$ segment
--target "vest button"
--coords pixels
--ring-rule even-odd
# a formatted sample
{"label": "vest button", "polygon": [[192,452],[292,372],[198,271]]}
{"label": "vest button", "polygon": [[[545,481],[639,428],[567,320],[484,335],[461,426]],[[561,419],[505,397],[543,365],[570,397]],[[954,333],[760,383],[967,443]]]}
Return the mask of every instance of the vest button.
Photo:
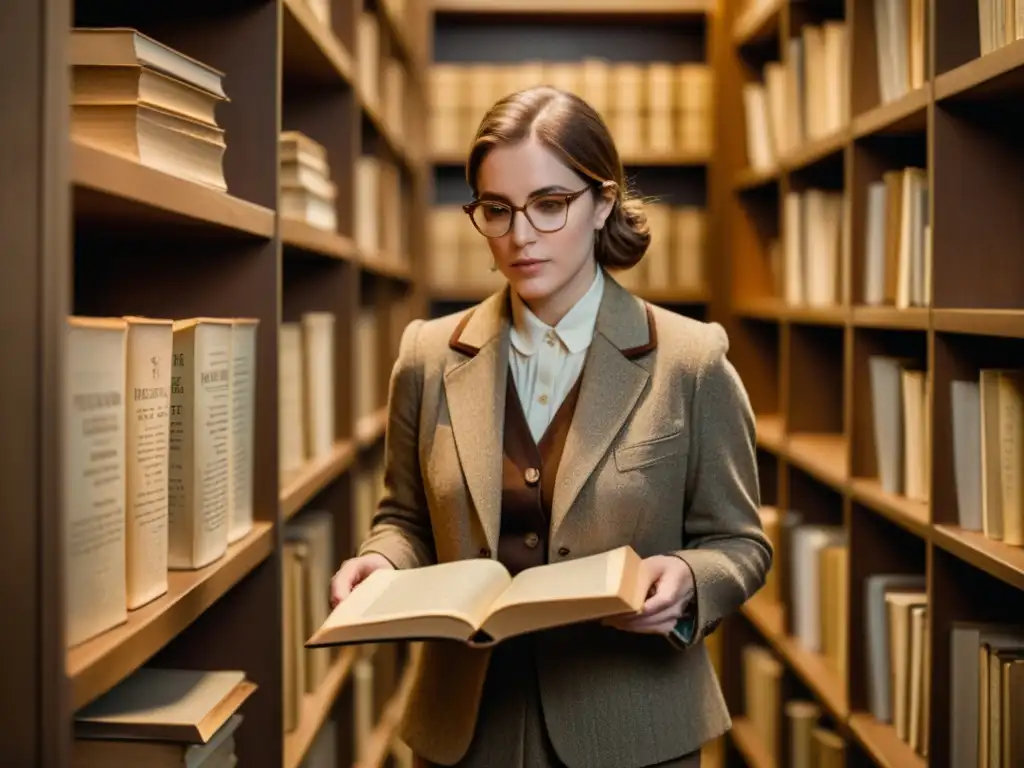
{"label": "vest button", "polygon": [[527,483],[532,486],[537,484],[540,478],[540,471],[536,468],[532,467],[525,470],[524,476]]}
{"label": "vest button", "polygon": [[564,557],[569,555],[570,551],[568,548],[563,546],[558,549],[558,555]]}
{"label": "vest button", "polygon": [[524,543],[528,548],[533,549],[538,545],[539,541],[539,536],[534,532],[530,532],[525,535],[524,539]]}

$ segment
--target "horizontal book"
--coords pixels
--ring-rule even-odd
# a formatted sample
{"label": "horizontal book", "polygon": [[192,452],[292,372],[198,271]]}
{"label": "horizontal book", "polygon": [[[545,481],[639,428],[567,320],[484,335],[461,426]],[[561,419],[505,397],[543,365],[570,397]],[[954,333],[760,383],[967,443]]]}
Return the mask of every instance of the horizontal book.
{"label": "horizontal book", "polygon": [[378,570],[362,581],[347,599],[340,603],[305,644],[309,647],[408,640],[437,639],[458,640],[477,647],[493,645],[511,637],[547,629],[638,612],[646,599],[648,585],[642,577],[641,558],[628,546],[574,560],[529,568],[512,577],[502,564],[492,559],[470,559],[404,570]]}

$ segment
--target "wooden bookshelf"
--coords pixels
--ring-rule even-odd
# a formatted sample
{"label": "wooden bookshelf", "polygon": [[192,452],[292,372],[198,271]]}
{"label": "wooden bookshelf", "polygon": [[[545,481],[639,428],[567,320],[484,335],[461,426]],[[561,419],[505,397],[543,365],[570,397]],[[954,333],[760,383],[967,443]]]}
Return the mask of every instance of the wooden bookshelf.
{"label": "wooden bookshelf", "polygon": [[[729,33],[716,38],[715,70],[719,88],[717,188],[722,190],[721,227],[727,274],[722,278],[733,359],[747,387],[756,413],[763,503],[802,514],[806,523],[840,526],[848,549],[846,627],[847,664],[841,676],[829,675],[794,635],[789,549],[776,550],[782,600],[775,606],[756,600],[743,607],[741,621],[723,624],[723,685],[739,723],[734,739],[750,765],[760,761],[743,708],[740,650],[747,641],[766,643],[821,707],[845,741],[850,765],[951,767],[950,735],[964,724],[952,721],[950,630],[955,620],[1012,620],[1024,610],[1024,549],[963,529],[959,523],[951,382],[976,380],[981,369],[1018,366],[1024,347],[1024,301],[1019,260],[1012,257],[1024,244],[1024,224],[1010,202],[1021,195],[1020,116],[1002,117],[1024,90],[1024,42],[1015,41],[981,56],[977,3],[939,0],[926,9],[928,48],[921,79],[884,100],[872,0],[847,0],[834,3],[719,3]],[[877,721],[871,714],[864,589],[867,578],[884,573],[916,574],[927,584],[929,639],[927,756],[897,736],[895,725]],[[791,66],[793,41],[836,21],[844,23],[849,57],[839,77],[846,95],[845,121],[777,153],[773,162],[753,162],[743,91],[747,83],[767,84],[768,65]],[[906,166],[924,169],[931,247],[923,293],[908,304],[872,300],[869,189]],[[923,371],[930,393],[924,420],[930,441],[924,499],[885,490],[878,451],[871,360],[879,356],[899,357]],[[787,217],[787,198],[809,190],[841,193],[845,224],[839,229],[835,277],[830,301],[796,300],[772,260],[776,247],[785,266],[785,246],[796,238]],[[821,262],[830,256],[818,250],[807,257]]]}
{"label": "wooden bookshelf", "polygon": [[[244,724],[234,736],[242,765],[298,768],[326,722],[337,728],[338,765],[354,764],[352,714],[336,703],[349,680],[353,652],[338,653],[319,689],[303,695],[295,728],[284,728],[282,573],[287,526],[311,509],[328,511],[334,525],[333,553],[338,562],[355,550],[350,523],[365,499],[356,495],[365,475],[377,471],[385,431],[388,376],[404,325],[428,310],[423,268],[428,187],[421,143],[426,112],[422,64],[429,50],[427,9],[418,3],[401,12],[389,0],[330,1],[330,23],[325,24],[306,0],[149,4],[85,0],[47,0],[10,10],[0,31],[3,62],[20,75],[0,85],[6,104],[0,123],[6,205],[3,210],[5,341],[12,370],[3,387],[12,410],[2,473],[11,509],[1,545],[5,572],[1,581],[12,628],[1,646],[9,661],[2,703],[12,717],[0,740],[0,751],[12,764],[69,766],[74,713],[146,665],[242,670],[259,687],[243,706]],[[70,316],[245,317],[258,319],[252,529],[214,562],[197,570],[170,571],[167,593],[128,614],[127,621],[70,648],[65,645],[61,407],[65,377],[65,317]],[[71,137],[70,25],[133,28],[223,73],[229,101],[217,105],[216,120],[225,133],[225,192]],[[334,448],[285,473],[279,471],[278,326],[312,312],[333,312]],[[336,193],[334,229],[281,214],[279,131],[301,131],[325,148]],[[395,171],[394,199],[370,200],[382,239],[372,248],[360,243],[357,167],[368,158]],[[363,384],[356,382],[365,350],[356,329],[360,307],[375,316],[375,366]],[[379,31],[378,63],[366,58],[358,31],[365,16]],[[386,62],[395,62],[404,75],[400,97],[387,100]],[[376,96],[364,86],[372,67],[380,68]],[[406,656],[395,653],[395,689]],[[381,726],[392,729],[398,713],[391,708]],[[329,573],[320,590],[327,600]],[[382,230],[401,234],[388,241]]]}

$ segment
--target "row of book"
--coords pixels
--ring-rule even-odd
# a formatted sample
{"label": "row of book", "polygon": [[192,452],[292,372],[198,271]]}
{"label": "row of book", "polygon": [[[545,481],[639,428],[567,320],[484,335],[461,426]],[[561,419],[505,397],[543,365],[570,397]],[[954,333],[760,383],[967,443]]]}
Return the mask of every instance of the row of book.
{"label": "row of book", "polygon": [[588,58],[578,62],[526,62],[519,64],[435,64],[431,68],[430,133],[432,151],[439,154],[455,154],[467,152],[480,120],[494,103],[508,94],[539,85],[550,85],[577,94],[599,112],[613,133],[619,152],[625,156],[645,154],[707,154],[711,149],[712,121],[712,72],[707,64],[657,62],[647,63],[613,62],[597,58]]}
{"label": "row of book", "polygon": [[1024,38],[1024,14],[1018,6],[1018,0],[977,0],[979,27],[979,54],[984,55],[1016,41]]}
{"label": "row of book", "polygon": [[[284,477],[331,455],[338,438],[337,416],[340,412],[336,394],[339,334],[334,313],[321,311],[303,313],[298,321],[281,323],[278,331],[279,443],[279,470]],[[377,314],[372,304],[360,308],[354,336],[355,347],[352,403],[356,420],[373,415],[378,406],[379,392],[377,388],[380,339]]]}
{"label": "row of book", "polygon": [[825,307],[837,305],[843,295],[842,272],[844,242],[849,213],[842,191],[820,188],[788,191],[783,199],[783,235],[780,248],[774,250],[772,257],[777,260],[772,266],[779,293],[788,305]]}
{"label": "row of book", "polygon": [[883,355],[872,355],[868,362],[869,368],[875,463],[880,485],[885,492],[923,503],[928,502],[930,495],[931,440],[929,415],[931,395],[927,372],[917,359]]}
{"label": "row of book", "polygon": [[992,540],[1019,547],[1024,546],[1024,493],[1022,489],[1024,474],[1024,370],[1012,368],[982,368],[976,379],[956,379],[950,383],[954,461],[958,525],[966,531],[977,532]]}
{"label": "row of book", "polygon": [[108,768],[129,767],[234,768],[238,763],[236,747],[244,717],[239,710],[246,700],[258,692],[258,686],[238,670],[201,670],[147,667],[139,669],[100,697],[76,712],[74,718],[71,763],[76,768]]}
{"label": "row of book", "polygon": [[357,80],[362,98],[374,109],[378,110],[389,131],[401,141],[410,138],[406,129],[407,77],[403,64],[396,58],[382,54],[382,35],[379,18],[375,10],[363,10],[359,15],[357,26],[356,54],[357,60]]}
{"label": "row of book", "polygon": [[881,103],[891,102],[924,85],[927,74],[926,63],[929,59],[928,4],[925,0],[872,0],[879,97]]}
{"label": "row of book", "polygon": [[223,162],[228,139],[217,118],[217,108],[229,100],[223,85],[224,74],[132,28],[72,28],[69,50],[72,80],[70,130],[73,140],[163,172],[223,191],[227,190]]}
{"label": "row of book", "polygon": [[71,317],[66,321],[62,448],[64,483],[67,639],[72,647],[127,621],[129,613],[168,592],[168,570],[199,569],[225,556],[229,544],[247,535],[253,524],[253,469],[257,336],[258,320],[243,318],[194,318],[177,320],[134,317]]}
{"label": "row of book", "polygon": [[784,765],[790,768],[844,768],[846,755],[846,742],[835,729],[826,724],[821,706],[813,701],[801,699],[786,699],[783,679],[786,668],[767,647],[753,643],[744,646],[741,652],[743,683],[743,714],[760,743],[764,754],[771,756],[773,765]]}
{"label": "row of book", "polygon": [[[616,279],[632,290],[700,290],[705,284],[707,249],[707,215],[705,209],[694,206],[679,206],[662,203],[647,203],[645,207],[652,238],[647,252],[639,264],[624,272],[616,272]],[[503,285],[503,278],[499,272],[492,271],[493,259],[486,239],[477,232],[459,205],[435,205],[430,212],[430,268],[431,283],[435,288],[446,289],[494,290]]]}
{"label": "row of book", "polygon": [[806,144],[832,134],[846,126],[849,120],[849,90],[847,72],[849,49],[847,25],[839,21],[828,21],[818,25],[810,24],[800,27],[800,34],[788,39],[785,61],[768,62],[762,69],[762,79],[745,83],[743,89],[746,145],[748,166],[757,171],[774,170],[790,155]]}

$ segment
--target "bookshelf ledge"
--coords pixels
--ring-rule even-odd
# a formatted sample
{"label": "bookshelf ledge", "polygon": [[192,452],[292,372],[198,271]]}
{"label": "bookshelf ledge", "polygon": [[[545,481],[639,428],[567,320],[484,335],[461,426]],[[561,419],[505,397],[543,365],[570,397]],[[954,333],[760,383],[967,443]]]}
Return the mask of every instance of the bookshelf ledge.
{"label": "bookshelf ledge", "polygon": [[274,528],[271,522],[256,522],[249,535],[229,547],[227,553],[215,563],[196,571],[170,571],[169,576],[169,591],[160,598],[130,613],[127,622],[69,650],[66,659],[66,671],[72,685],[72,709],[77,710],[107,691],[142,665],[268,557],[274,549]]}
{"label": "bookshelf ledge", "polygon": [[274,237],[274,211],[205,186],[161,172],[96,148],[72,142],[72,177],[76,188],[75,201],[76,213],[87,218],[114,220],[123,225],[134,220],[140,223],[163,223],[175,226],[211,225],[226,230],[267,238]]}
{"label": "bookshelf ledge", "polygon": [[781,417],[773,414],[761,415],[756,417],[756,434],[758,446],[777,454],[782,454],[785,450],[785,427]]}
{"label": "bookshelf ledge", "polygon": [[966,531],[954,526],[944,525],[936,525],[933,529],[933,540],[935,544],[977,568],[1009,584],[1017,589],[1024,589],[1024,548],[1009,545],[989,539],[981,533]]}
{"label": "bookshelf ledge", "polygon": [[843,435],[819,433],[800,433],[789,435],[785,452],[791,463],[811,475],[841,491],[847,480],[846,462],[847,452],[847,440]]}
{"label": "bookshelf ledge", "polygon": [[927,127],[927,107],[931,97],[931,85],[927,83],[924,87],[916,89],[895,100],[880,105],[854,118],[852,131],[855,139],[878,133],[924,132]]}
{"label": "bookshelf ledge", "polygon": [[958,97],[983,99],[998,95],[1019,94],[1024,88],[1024,40],[1017,40],[936,77],[935,82],[935,100],[953,99]]}
{"label": "bookshelf ledge", "polygon": [[298,768],[301,764],[334,705],[339,693],[349,676],[358,653],[356,647],[347,647],[342,649],[332,664],[330,671],[315,693],[305,695],[301,705],[299,725],[295,730],[285,734],[284,749],[284,768]]}
{"label": "bookshelf ledge", "polygon": [[993,310],[977,309],[937,309],[932,311],[933,323],[936,330],[942,332],[1009,337],[1014,338],[1024,337],[1024,310],[1018,309]]}
{"label": "bookshelf ledge", "polygon": [[360,256],[360,263],[364,270],[376,275],[402,281],[412,281],[412,275],[408,264],[399,262],[391,255],[384,252],[379,252],[375,254],[364,254]]}
{"label": "bookshelf ledge", "polygon": [[331,83],[341,81],[352,84],[354,70],[350,55],[331,30],[324,27],[316,18],[303,0],[284,0],[283,27],[282,65],[285,75],[302,76],[314,81]]}
{"label": "bookshelf ledge", "polygon": [[765,747],[757,732],[750,722],[745,717],[735,717],[733,721],[730,735],[737,749],[742,755],[749,768],[775,768],[775,762],[772,756]]}
{"label": "bookshelf ledge", "polygon": [[855,306],[853,310],[853,326],[861,327],[891,329],[927,330],[929,321],[929,310],[925,308],[898,309],[894,307],[884,306]]}
{"label": "bookshelf ledge", "polygon": [[872,758],[880,768],[925,768],[927,761],[915,752],[909,745],[898,737],[893,726],[880,723],[872,716],[864,713],[857,713],[850,716],[849,725],[854,735],[870,754]]}
{"label": "bookshelf ledge", "polygon": [[280,503],[283,520],[288,520],[307,504],[318,492],[349,469],[354,460],[356,453],[354,444],[350,441],[339,441],[332,452],[322,460],[312,462],[295,473],[283,478]]}
{"label": "bookshelf ledge", "polygon": [[738,17],[733,30],[733,40],[735,45],[741,47],[766,42],[775,38],[779,33],[779,27],[782,5],[781,0],[762,0],[752,3],[750,7]]}
{"label": "bookshelf ledge", "polygon": [[738,173],[734,180],[734,190],[738,192],[744,192],[756,190],[769,185],[778,183],[780,173],[780,169],[776,167],[761,169],[763,168],[750,168],[748,167]]}
{"label": "bookshelf ledge", "polygon": [[880,513],[893,522],[921,537],[927,539],[930,531],[930,523],[928,517],[928,507],[926,503],[912,500],[902,496],[888,493],[883,490],[877,479],[856,478],[851,481],[852,496],[859,502]]}
{"label": "bookshelf ledge", "polygon": [[301,250],[309,253],[336,259],[347,260],[355,259],[358,254],[354,243],[351,239],[336,233],[314,227],[302,221],[281,217],[281,235],[284,246]]}
{"label": "bookshelf ledge", "polygon": [[806,143],[784,161],[784,166],[788,171],[793,172],[805,169],[841,152],[848,142],[849,136],[847,130],[841,130],[837,132]]}

